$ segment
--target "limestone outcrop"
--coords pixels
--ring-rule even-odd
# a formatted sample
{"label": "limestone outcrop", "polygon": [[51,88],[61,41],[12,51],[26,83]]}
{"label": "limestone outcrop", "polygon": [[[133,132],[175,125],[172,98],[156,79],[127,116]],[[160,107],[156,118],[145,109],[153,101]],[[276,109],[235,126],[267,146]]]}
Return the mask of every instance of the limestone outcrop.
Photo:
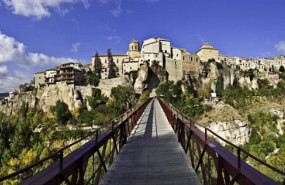
{"label": "limestone outcrop", "polygon": [[37,92],[33,91],[22,93],[18,90],[12,91],[7,99],[1,101],[0,107],[0,111],[2,111],[8,115],[10,115],[14,112],[19,109],[23,102],[29,103],[29,107],[42,109],[45,112],[49,112],[50,106],[55,105],[58,100],[60,100],[66,103],[71,111],[75,109],[76,107],[80,107],[82,104],[86,104],[88,96],[92,95],[92,86],[76,86],[68,85],[63,83],[59,83],[51,86],[46,86],[41,89],[38,89]]}
{"label": "limestone outcrop", "polygon": [[138,73],[138,77],[134,85],[134,89],[135,89],[137,93],[142,93],[143,91],[148,89],[151,92],[161,83],[165,82],[167,79],[167,74],[166,70],[155,62],[153,62],[151,66],[146,62],[144,62],[143,65],[140,66]]}
{"label": "limestone outcrop", "polygon": [[109,97],[111,93],[111,89],[114,87],[117,87],[119,85],[129,85],[130,83],[131,82],[127,82],[129,81],[123,77],[117,77],[119,78],[105,79],[101,79],[98,87],[95,88],[101,89],[102,93],[107,96]]}
{"label": "limestone outcrop", "polygon": [[147,62],[144,62],[143,65],[141,65],[138,72],[138,76],[135,82],[134,87],[135,91],[138,93],[144,92],[142,91],[147,88],[149,75],[149,68]]}
{"label": "limestone outcrop", "polygon": [[[251,131],[246,122],[244,122],[239,120],[235,120],[232,122],[211,122],[207,128],[209,129],[223,138],[231,142],[236,145],[242,145],[249,141],[249,139]],[[227,144],[217,138],[216,139],[218,139],[220,143],[224,145]],[[213,136],[215,138],[215,136],[209,132],[209,134]]]}
{"label": "limestone outcrop", "polygon": [[[206,113],[202,115],[197,119],[198,123],[208,128],[214,132],[215,133],[227,140],[237,145],[241,145],[246,143],[249,139],[251,131],[248,125],[248,124],[247,120],[240,115],[238,111],[231,106],[223,103],[224,102],[220,102],[217,104],[214,103],[210,105],[214,108],[211,111]],[[224,145],[225,143],[221,141],[218,142],[220,142]]]}

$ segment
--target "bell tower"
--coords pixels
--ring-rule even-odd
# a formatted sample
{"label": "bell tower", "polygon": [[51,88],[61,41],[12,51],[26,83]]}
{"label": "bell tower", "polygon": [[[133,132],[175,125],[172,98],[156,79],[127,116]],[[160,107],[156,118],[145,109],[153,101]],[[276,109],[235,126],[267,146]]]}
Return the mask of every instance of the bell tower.
{"label": "bell tower", "polygon": [[131,59],[137,58],[140,57],[140,43],[138,41],[134,40],[130,42],[129,45],[129,49],[128,54]]}

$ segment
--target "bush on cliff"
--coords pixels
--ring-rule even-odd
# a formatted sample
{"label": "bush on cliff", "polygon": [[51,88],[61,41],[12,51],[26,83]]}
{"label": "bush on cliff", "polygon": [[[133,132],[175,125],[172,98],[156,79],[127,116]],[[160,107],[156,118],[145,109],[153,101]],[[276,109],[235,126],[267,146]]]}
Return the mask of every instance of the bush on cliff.
{"label": "bush on cliff", "polygon": [[61,124],[65,124],[72,116],[69,110],[68,105],[64,102],[59,100],[57,101],[55,106],[51,106],[50,110],[53,114],[57,122]]}

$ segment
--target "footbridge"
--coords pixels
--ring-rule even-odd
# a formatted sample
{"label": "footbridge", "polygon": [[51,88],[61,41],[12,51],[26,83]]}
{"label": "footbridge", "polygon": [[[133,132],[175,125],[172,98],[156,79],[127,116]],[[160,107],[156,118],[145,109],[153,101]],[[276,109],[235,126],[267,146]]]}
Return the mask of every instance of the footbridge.
{"label": "footbridge", "polygon": [[[150,98],[150,99],[119,117],[110,124],[110,128],[100,133],[96,130],[85,137],[57,151],[44,159],[8,176],[0,178],[0,184],[12,179],[21,179],[21,184],[25,185],[60,184],[131,185],[194,185],[202,184],[206,185],[210,184],[227,185],[234,184],[251,185],[255,184],[260,185],[278,184],[273,177],[269,177],[258,171],[243,160],[242,156],[253,158],[256,162],[261,164],[273,171],[277,174],[285,177],[285,173],[260,160],[246,151],[222,138],[207,128],[199,129],[194,121],[180,113],[160,98]],[[89,142],[87,142],[79,148],[67,155],[65,155],[67,149],[84,140]],[[214,140],[221,140],[231,146],[235,152],[231,152]],[[34,169],[47,165],[49,166],[38,172]]]}

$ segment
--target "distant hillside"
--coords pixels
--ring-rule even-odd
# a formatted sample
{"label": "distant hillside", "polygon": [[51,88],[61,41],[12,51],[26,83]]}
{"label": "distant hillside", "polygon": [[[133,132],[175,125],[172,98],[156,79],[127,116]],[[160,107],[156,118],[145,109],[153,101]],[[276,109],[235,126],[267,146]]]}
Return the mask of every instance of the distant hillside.
{"label": "distant hillside", "polygon": [[5,98],[5,97],[9,96],[9,93],[0,93],[0,100]]}

